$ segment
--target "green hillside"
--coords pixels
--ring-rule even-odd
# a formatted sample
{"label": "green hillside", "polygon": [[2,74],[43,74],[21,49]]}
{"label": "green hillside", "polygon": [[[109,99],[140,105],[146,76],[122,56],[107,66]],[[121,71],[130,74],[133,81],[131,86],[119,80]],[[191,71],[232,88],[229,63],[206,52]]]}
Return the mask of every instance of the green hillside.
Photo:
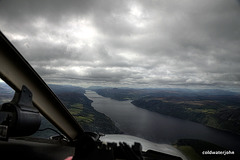
{"label": "green hillside", "polygon": [[103,96],[118,100],[126,100],[133,99],[132,104],[138,107],[152,111],[162,114],[167,115],[186,120],[197,122],[203,124],[207,126],[240,134],[240,94],[228,91],[220,90],[215,90],[211,89],[207,90],[200,90],[178,89],[134,89],[126,88],[128,89],[116,88],[102,88],[94,91]]}
{"label": "green hillside", "polygon": [[84,95],[85,91],[83,88],[74,86],[68,86],[50,85],[51,88],[55,93],[61,101],[62,101],[69,111],[75,118],[79,123],[81,126],[85,131],[96,132],[106,133],[110,134],[117,133],[122,133],[115,125],[113,121],[108,117],[105,115],[101,113],[96,111],[91,105],[92,101],[90,100]]}

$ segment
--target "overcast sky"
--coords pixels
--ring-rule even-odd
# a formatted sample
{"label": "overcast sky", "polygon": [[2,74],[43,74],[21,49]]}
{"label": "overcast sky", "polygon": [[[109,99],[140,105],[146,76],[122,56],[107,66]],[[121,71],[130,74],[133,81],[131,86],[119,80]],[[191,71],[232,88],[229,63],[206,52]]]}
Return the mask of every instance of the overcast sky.
{"label": "overcast sky", "polygon": [[0,29],[9,39],[47,83],[59,83],[80,85],[84,87],[94,85],[137,87],[187,87],[204,88],[213,87],[220,88],[224,87],[240,89],[240,3],[236,0],[146,0],[139,1],[129,0],[87,0],[83,1],[63,0],[0,0]]}

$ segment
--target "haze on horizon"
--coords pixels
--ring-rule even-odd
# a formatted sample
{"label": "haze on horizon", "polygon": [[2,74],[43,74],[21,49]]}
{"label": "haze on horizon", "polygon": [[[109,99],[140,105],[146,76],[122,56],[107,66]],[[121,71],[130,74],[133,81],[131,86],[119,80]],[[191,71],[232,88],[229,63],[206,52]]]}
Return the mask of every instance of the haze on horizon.
{"label": "haze on horizon", "polygon": [[164,88],[168,87],[175,88],[214,88],[235,90],[240,91],[240,11],[240,0],[204,0],[198,1],[184,0],[180,1],[176,0],[167,1],[161,0],[136,0],[127,1],[111,0],[63,1],[51,0],[33,1],[23,0],[0,0],[0,29],[47,83],[79,85],[83,87],[92,86],[104,86],[152,88]]}

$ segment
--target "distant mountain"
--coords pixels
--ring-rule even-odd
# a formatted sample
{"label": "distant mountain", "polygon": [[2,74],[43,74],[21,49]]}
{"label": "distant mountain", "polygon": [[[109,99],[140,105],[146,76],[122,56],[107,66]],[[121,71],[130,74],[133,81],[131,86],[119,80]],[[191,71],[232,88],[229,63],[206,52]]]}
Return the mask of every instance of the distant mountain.
{"label": "distant mountain", "polygon": [[100,89],[107,88],[109,87],[96,86],[89,86],[91,87],[87,87],[86,90],[95,90]]}
{"label": "distant mountain", "polygon": [[143,93],[141,90],[126,88],[128,89],[118,88],[101,88],[103,89],[99,89],[93,90],[100,95],[105,96],[103,97],[108,97],[113,99],[121,101],[133,99],[136,99],[144,95],[144,91]]}
{"label": "distant mountain", "polygon": [[97,92],[97,93],[105,97],[108,97],[117,100],[122,101],[132,99],[130,100],[135,100],[139,98],[150,96],[151,97],[169,97],[188,98],[193,98],[200,99],[201,97],[206,98],[207,96],[210,100],[212,98],[214,99],[218,97],[220,100],[223,95],[226,99],[226,97],[233,98],[233,97],[238,98],[240,97],[240,93],[233,92],[224,90],[210,89],[192,90],[188,89],[170,88],[164,88],[148,89],[144,89],[124,88],[101,88],[93,90]]}
{"label": "distant mountain", "polygon": [[13,98],[15,91],[5,83],[1,82],[0,83],[0,104],[4,103],[9,101]]}
{"label": "distant mountain", "polygon": [[81,87],[69,85],[60,85],[52,84],[48,84],[48,85],[54,92],[58,94],[68,92],[76,92],[85,93],[85,89]]}

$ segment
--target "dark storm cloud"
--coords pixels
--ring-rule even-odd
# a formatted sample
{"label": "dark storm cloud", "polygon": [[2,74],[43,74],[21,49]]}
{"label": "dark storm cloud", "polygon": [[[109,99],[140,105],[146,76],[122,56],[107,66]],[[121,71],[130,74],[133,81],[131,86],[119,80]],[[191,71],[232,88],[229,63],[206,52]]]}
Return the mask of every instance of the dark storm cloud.
{"label": "dark storm cloud", "polygon": [[94,84],[94,83],[129,86],[157,87],[173,85],[214,86],[228,85],[236,88],[240,82],[239,77],[240,67],[239,63],[240,59],[240,8],[239,1],[232,0],[194,1],[187,0],[179,1],[175,0],[169,1],[158,0],[138,1],[124,1],[100,0],[76,1],[72,0],[66,1],[60,0],[44,1],[12,0],[1,0],[0,5],[0,28],[46,81],[53,83],[85,83]]}

